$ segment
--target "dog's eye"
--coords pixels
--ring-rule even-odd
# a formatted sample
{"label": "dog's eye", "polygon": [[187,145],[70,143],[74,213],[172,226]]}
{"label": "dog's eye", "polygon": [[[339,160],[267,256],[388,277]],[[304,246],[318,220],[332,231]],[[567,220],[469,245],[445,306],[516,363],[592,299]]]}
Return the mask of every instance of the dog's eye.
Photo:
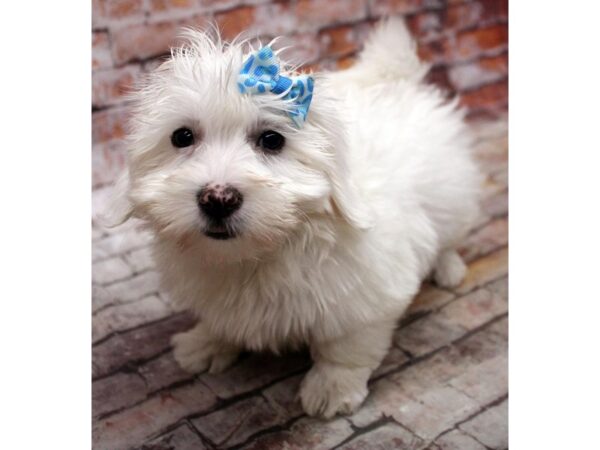
{"label": "dog's eye", "polygon": [[271,130],[267,130],[262,133],[259,137],[257,141],[257,146],[269,153],[279,153],[285,144],[285,138],[280,134],[276,132]]}
{"label": "dog's eye", "polygon": [[171,136],[171,141],[174,147],[180,148],[184,148],[190,146],[194,143],[194,134],[189,128],[183,127],[174,131]]}

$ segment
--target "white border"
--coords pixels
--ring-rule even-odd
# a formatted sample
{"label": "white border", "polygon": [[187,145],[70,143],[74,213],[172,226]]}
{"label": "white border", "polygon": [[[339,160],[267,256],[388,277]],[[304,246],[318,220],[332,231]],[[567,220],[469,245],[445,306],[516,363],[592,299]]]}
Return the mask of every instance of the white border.
{"label": "white border", "polygon": [[509,128],[510,182],[510,449],[590,449],[597,446],[598,403],[600,399],[599,333],[600,299],[599,279],[600,193],[600,115],[598,111],[600,78],[598,58],[598,13],[600,9],[598,2],[531,2],[511,1],[510,6],[509,36],[510,56],[510,124]]}
{"label": "white border", "polygon": [[0,15],[1,94],[0,183],[0,253],[2,257],[0,335],[2,366],[0,372],[3,448],[46,448],[79,449],[89,448],[91,440],[91,337],[90,274],[91,248],[90,203],[91,169],[90,121],[91,1],[60,3],[43,1],[5,2]]}

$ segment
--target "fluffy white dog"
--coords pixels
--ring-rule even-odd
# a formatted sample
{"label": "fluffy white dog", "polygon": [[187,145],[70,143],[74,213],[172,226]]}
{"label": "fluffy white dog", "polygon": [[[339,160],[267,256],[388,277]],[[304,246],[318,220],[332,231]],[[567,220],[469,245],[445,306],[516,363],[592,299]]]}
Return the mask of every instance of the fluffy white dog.
{"label": "fluffy white dog", "polygon": [[441,92],[422,83],[428,67],[417,59],[414,43],[401,20],[389,20],[372,33],[356,65],[346,71],[301,76],[282,64],[280,76],[314,89],[313,97],[300,106],[301,95],[290,95],[290,83],[268,92],[241,78],[253,57],[266,57],[272,64],[265,71],[277,77],[276,56],[267,48],[267,55],[248,48],[247,42],[224,43],[201,32],[187,31],[188,42],[155,71],[137,94],[129,146],[129,172],[117,185],[117,199],[112,212],[126,217],[140,217],[154,230],[154,256],[166,289],[179,306],[192,310],[200,321],[193,329],[173,337],[174,357],[185,370],[220,372],[232,364],[242,349],[277,351],[309,345],[314,364],[301,384],[300,397],[305,412],[326,417],[354,411],[367,396],[367,381],[387,353],[396,324],[429,273],[440,286],[455,286],[464,278],[465,266],[455,249],[477,217],[480,178],[470,155],[471,139],[455,102],[446,102]]}

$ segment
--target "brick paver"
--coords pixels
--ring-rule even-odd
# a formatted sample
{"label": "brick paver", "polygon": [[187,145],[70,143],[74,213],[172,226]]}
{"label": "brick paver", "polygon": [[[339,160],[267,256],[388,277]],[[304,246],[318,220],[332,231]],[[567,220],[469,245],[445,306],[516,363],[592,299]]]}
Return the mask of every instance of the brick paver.
{"label": "brick paver", "polygon": [[[226,373],[191,375],[179,369],[170,351],[169,336],[192,326],[193,320],[186,312],[175,312],[160,289],[149,251],[149,234],[135,221],[107,231],[93,222],[93,445],[95,449],[293,449],[457,449],[464,450],[503,449],[508,447],[508,300],[508,205],[506,121],[472,123],[478,138],[477,157],[488,177],[484,191],[482,220],[460,249],[470,268],[463,284],[452,291],[425,284],[395,333],[392,349],[370,381],[371,392],[362,408],[351,416],[325,421],[305,416],[296,397],[299,382],[311,363],[308,354],[302,352],[279,356],[268,354],[247,354]],[[95,213],[105,204],[111,190],[104,188],[93,192]]]}

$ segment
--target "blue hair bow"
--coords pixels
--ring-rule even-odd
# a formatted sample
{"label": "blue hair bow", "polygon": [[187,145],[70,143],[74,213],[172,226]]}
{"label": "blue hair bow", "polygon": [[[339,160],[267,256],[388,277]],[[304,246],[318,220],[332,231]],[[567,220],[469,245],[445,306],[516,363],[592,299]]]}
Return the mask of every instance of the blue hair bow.
{"label": "blue hair bow", "polygon": [[238,77],[238,86],[241,94],[262,94],[266,92],[271,92],[275,94],[286,94],[281,98],[292,101],[287,112],[297,128],[301,127],[306,119],[311,101],[314,84],[313,78],[308,75],[301,75],[290,78],[280,74],[280,64],[277,57],[269,46],[265,46],[250,55],[243,65]]}

